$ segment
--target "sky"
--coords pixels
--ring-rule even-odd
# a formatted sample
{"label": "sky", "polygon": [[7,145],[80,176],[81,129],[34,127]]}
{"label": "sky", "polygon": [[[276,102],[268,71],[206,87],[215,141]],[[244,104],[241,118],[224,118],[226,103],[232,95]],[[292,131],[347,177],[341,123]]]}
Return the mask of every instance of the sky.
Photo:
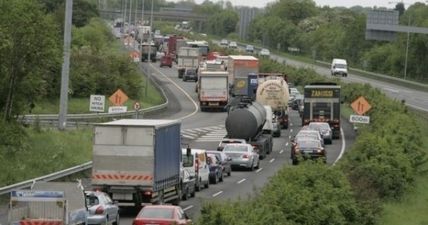
{"label": "sky", "polygon": [[[317,6],[323,6],[327,5],[331,7],[339,6],[348,7],[348,8],[353,6],[358,5],[365,7],[371,7],[375,6],[380,7],[394,8],[396,2],[404,2],[406,7],[417,2],[425,2],[425,0],[403,0],[405,1],[397,0],[315,0]],[[258,7],[262,8],[265,7],[268,2],[273,2],[276,0],[230,0],[234,6],[239,5],[254,7]],[[203,2],[203,0],[194,0],[198,4]],[[218,0],[210,0],[215,2]],[[389,2],[395,2],[390,4]]]}

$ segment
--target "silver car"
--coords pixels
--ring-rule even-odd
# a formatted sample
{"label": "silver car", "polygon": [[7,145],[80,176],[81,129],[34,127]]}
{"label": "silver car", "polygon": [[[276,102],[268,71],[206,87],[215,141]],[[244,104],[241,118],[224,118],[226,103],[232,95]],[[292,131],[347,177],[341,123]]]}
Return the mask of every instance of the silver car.
{"label": "silver car", "polygon": [[232,159],[231,162],[232,167],[244,167],[252,171],[255,169],[258,169],[260,164],[259,155],[250,144],[226,144],[224,147],[223,151],[226,155]]}
{"label": "silver car", "polygon": [[325,122],[311,122],[310,124],[309,122],[308,128],[311,129],[319,131],[326,144],[332,144],[332,131],[329,124]]}
{"label": "silver car", "polygon": [[85,191],[86,201],[89,213],[88,220],[88,224],[96,224],[105,225],[107,224],[118,225],[120,220],[119,215],[119,209],[118,205],[114,203],[111,199],[106,193],[99,191]]}
{"label": "silver car", "polygon": [[294,141],[292,142],[295,142],[300,138],[312,139],[320,141],[320,142],[324,148],[324,140],[321,135],[319,131],[310,129],[306,127],[302,129],[301,129],[294,138]]}

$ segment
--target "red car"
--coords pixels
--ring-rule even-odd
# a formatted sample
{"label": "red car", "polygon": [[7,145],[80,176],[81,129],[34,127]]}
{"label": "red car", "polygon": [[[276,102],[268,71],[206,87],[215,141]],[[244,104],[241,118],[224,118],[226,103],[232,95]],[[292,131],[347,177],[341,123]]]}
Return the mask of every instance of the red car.
{"label": "red car", "polygon": [[169,55],[165,54],[165,55],[161,57],[160,62],[160,67],[167,66],[171,68],[172,66],[172,57]]}
{"label": "red car", "polygon": [[148,205],[143,207],[134,220],[132,225],[146,225],[150,224],[163,225],[188,225],[192,224],[192,222],[181,208],[180,206],[168,205]]}

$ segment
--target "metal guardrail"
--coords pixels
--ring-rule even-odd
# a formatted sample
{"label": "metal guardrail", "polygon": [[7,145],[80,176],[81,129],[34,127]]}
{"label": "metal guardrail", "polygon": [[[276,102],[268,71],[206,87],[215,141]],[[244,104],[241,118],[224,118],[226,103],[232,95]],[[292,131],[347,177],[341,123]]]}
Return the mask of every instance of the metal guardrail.
{"label": "metal guardrail", "polygon": [[57,179],[76,173],[89,169],[92,167],[92,161],[73,167],[47,175],[40,177],[14,184],[0,188],[0,195],[2,195],[10,192],[13,190],[21,189],[30,187],[34,182],[47,181],[51,181]]}

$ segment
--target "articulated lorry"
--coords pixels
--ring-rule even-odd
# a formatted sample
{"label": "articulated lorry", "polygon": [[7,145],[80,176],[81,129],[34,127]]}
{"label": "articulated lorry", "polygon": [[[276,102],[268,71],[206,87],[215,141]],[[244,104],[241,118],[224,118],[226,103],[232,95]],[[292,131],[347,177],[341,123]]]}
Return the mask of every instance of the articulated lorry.
{"label": "articulated lorry", "polygon": [[308,125],[311,122],[325,122],[329,123],[332,130],[334,139],[340,139],[340,106],[341,102],[340,97],[341,87],[334,83],[313,83],[304,87],[304,105],[302,119],[302,126]]}
{"label": "articulated lorry", "polygon": [[226,129],[227,133],[226,138],[235,139],[245,139],[247,143],[251,144],[255,148],[256,148],[259,154],[261,159],[265,158],[268,153],[269,155],[272,151],[273,143],[271,134],[267,134],[263,132],[263,128],[265,124],[266,120],[266,111],[263,105],[257,102],[247,101],[245,99],[241,99],[244,100],[238,104],[231,109],[226,119]]}
{"label": "articulated lorry", "polygon": [[93,149],[92,188],[104,191],[109,194],[114,201],[118,201],[119,206],[134,206],[138,208],[145,204],[162,204],[166,203],[179,204],[181,196],[180,178],[181,144],[180,129],[181,125],[180,121],[170,120],[123,119],[105,123],[96,124],[94,128]]}
{"label": "articulated lorry", "polygon": [[11,192],[8,216],[8,225],[76,225],[87,224],[88,213],[83,189],[79,183],[63,182],[37,182],[32,185],[31,190],[19,190]]}
{"label": "articulated lorry", "polygon": [[157,49],[153,42],[152,44],[146,43],[142,43],[141,46],[141,61],[143,62],[147,60],[149,60],[149,54],[150,56],[150,61],[155,62],[156,62],[156,57]]}
{"label": "articulated lorry", "polygon": [[256,101],[263,105],[268,105],[272,107],[273,112],[276,116],[282,128],[287,129],[289,125],[288,112],[289,91],[285,76],[281,74],[259,74],[258,84],[256,96]]}
{"label": "articulated lorry", "polygon": [[199,66],[200,55],[199,50],[198,48],[185,47],[181,47],[178,51],[178,61],[177,65],[178,69],[178,78],[182,78],[186,69],[197,69]]}
{"label": "articulated lorry", "polygon": [[218,109],[225,110],[229,100],[228,86],[229,88],[228,79],[228,73],[224,71],[202,71],[199,76],[197,86],[198,84],[198,97],[200,104],[201,111],[205,111],[209,109]]}

